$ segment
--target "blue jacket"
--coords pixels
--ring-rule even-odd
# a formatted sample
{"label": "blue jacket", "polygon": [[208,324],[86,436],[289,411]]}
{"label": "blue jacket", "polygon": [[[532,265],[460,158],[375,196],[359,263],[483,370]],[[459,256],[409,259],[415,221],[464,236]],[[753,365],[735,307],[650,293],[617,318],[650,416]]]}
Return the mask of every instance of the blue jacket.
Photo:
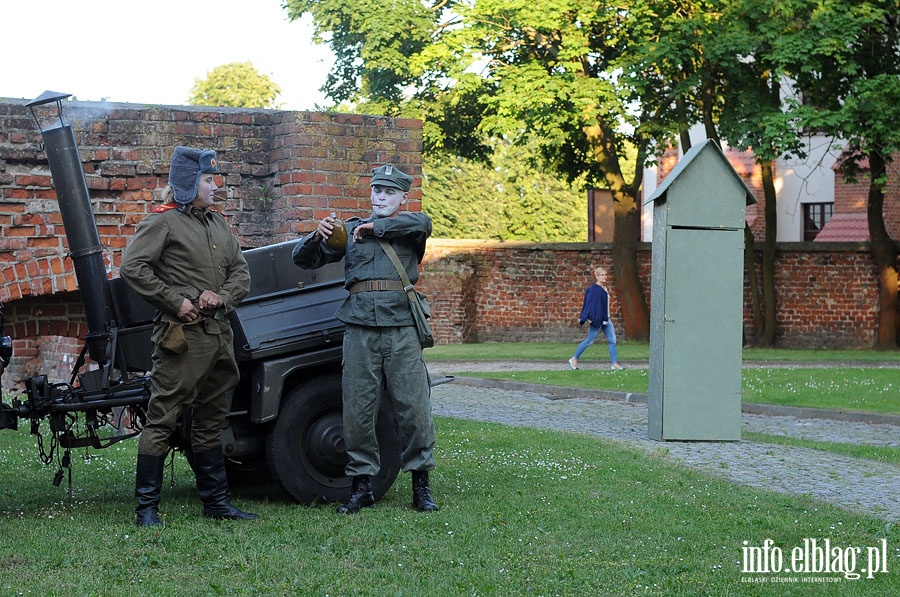
{"label": "blue jacket", "polygon": [[609,319],[609,294],[604,288],[595,283],[588,287],[585,293],[583,305],[579,319],[579,324],[583,324],[586,321],[591,321],[592,325],[599,326],[605,324]]}

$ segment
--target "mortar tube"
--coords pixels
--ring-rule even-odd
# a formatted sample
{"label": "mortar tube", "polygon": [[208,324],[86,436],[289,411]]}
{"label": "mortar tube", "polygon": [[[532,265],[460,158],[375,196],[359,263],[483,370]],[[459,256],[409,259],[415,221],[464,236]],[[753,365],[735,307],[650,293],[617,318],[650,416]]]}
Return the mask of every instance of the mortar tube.
{"label": "mortar tube", "polygon": [[89,194],[72,127],[66,125],[41,131],[51,171],[78,285],[81,295],[89,332],[86,338],[90,358],[102,366],[110,360],[109,331],[113,323],[108,277],[102,253],[103,249],[92,210]]}

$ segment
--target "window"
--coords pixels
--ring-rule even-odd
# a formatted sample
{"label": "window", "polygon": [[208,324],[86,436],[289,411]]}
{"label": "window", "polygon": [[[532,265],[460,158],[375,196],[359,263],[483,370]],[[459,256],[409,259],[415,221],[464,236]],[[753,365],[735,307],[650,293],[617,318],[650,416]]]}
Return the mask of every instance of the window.
{"label": "window", "polygon": [[803,241],[813,241],[818,234],[829,220],[833,214],[834,203],[805,203],[803,206],[804,217],[803,218]]}

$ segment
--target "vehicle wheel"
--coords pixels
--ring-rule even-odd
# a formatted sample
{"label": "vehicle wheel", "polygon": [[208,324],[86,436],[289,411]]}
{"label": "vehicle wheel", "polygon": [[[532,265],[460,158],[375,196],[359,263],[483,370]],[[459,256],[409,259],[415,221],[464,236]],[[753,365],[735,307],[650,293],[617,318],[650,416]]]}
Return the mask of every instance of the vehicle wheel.
{"label": "vehicle wheel", "polygon": [[[269,468],[273,476],[293,499],[300,503],[311,504],[319,501],[332,502],[344,501],[348,498],[351,482],[344,471],[348,461],[343,439],[341,384],[340,375],[328,375],[294,386],[283,398],[280,411],[273,428],[267,438],[267,452]],[[400,447],[391,400],[385,399],[382,404],[376,428],[381,454],[381,470],[373,479],[373,489],[376,499],[384,495],[393,483],[399,471]]]}

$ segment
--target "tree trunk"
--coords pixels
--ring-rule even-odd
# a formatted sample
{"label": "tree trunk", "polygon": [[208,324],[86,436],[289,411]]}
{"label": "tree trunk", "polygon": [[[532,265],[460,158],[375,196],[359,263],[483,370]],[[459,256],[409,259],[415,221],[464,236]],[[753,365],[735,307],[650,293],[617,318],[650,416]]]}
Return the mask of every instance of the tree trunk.
{"label": "tree trunk", "polygon": [[755,262],[755,240],[749,224],[745,223],[744,234],[744,256],[745,270],[749,286],[749,292],[751,300],[751,307],[753,315],[754,335],[754,343],[758,345],[763,335],[764,321],[765,319],[759,285],[759,278],[757,274]]}
{"label": "tree trunk", "polygon": [[644,342],[649,341],[649,310],[640,280],[637,261],[638,229],[640,221],[636,198],[627,194],[614,192],[615,210],[615,222],[612,252],[614,273],[619,302],[622,308],[625,330],[625,336],[629,341]]}
{"label": "tree trunk", "polygon": [[777,327],[775,268],[777,233],[777,211],[776,192],[774,182],[774,161],[770,160],[761,163],[762,179],[765,201],[765,237],[763,241],[762,264],[762,275],[764,316],[763,331],[760,340],[760,346],[774,346],[775,342]]}
{"label": "tree trunk", "polygon": [[644,161],[646,145],[639,145],[637,149],[635,177],[630,185],[625,182],[620,166],[615,133],[606,123],[599,120],[595,126],[585,127],[584,132],[596,158],[602,166],[606,183],[614,199],[614,227],[612,253],[615,285],[622,311],[626,339],[642,343],[649,341],[649,308],[640,280],[637,259],[638,232],[640,223],[638,199],[642,182],[642,166]]}
{"label": "tree trunk", "polygon": [[679,134],[681,149],[683,153],[687,153],[691,148],[692,144],[690,139],[689,130],[685,129],[682,129]]}
{"label": "tree trunk", "polygon": [[871,252],[879,275],[879,289],[878,322],[875,348],[879,350],[893,350],[898,348],[897,324],[898,273],[897,262],[898,252],[896,243],[891,239],[886,229],[883,216],[885,175],[885,160],[880,154],[874,153],[869,156],[870,176],[867,210]]}

